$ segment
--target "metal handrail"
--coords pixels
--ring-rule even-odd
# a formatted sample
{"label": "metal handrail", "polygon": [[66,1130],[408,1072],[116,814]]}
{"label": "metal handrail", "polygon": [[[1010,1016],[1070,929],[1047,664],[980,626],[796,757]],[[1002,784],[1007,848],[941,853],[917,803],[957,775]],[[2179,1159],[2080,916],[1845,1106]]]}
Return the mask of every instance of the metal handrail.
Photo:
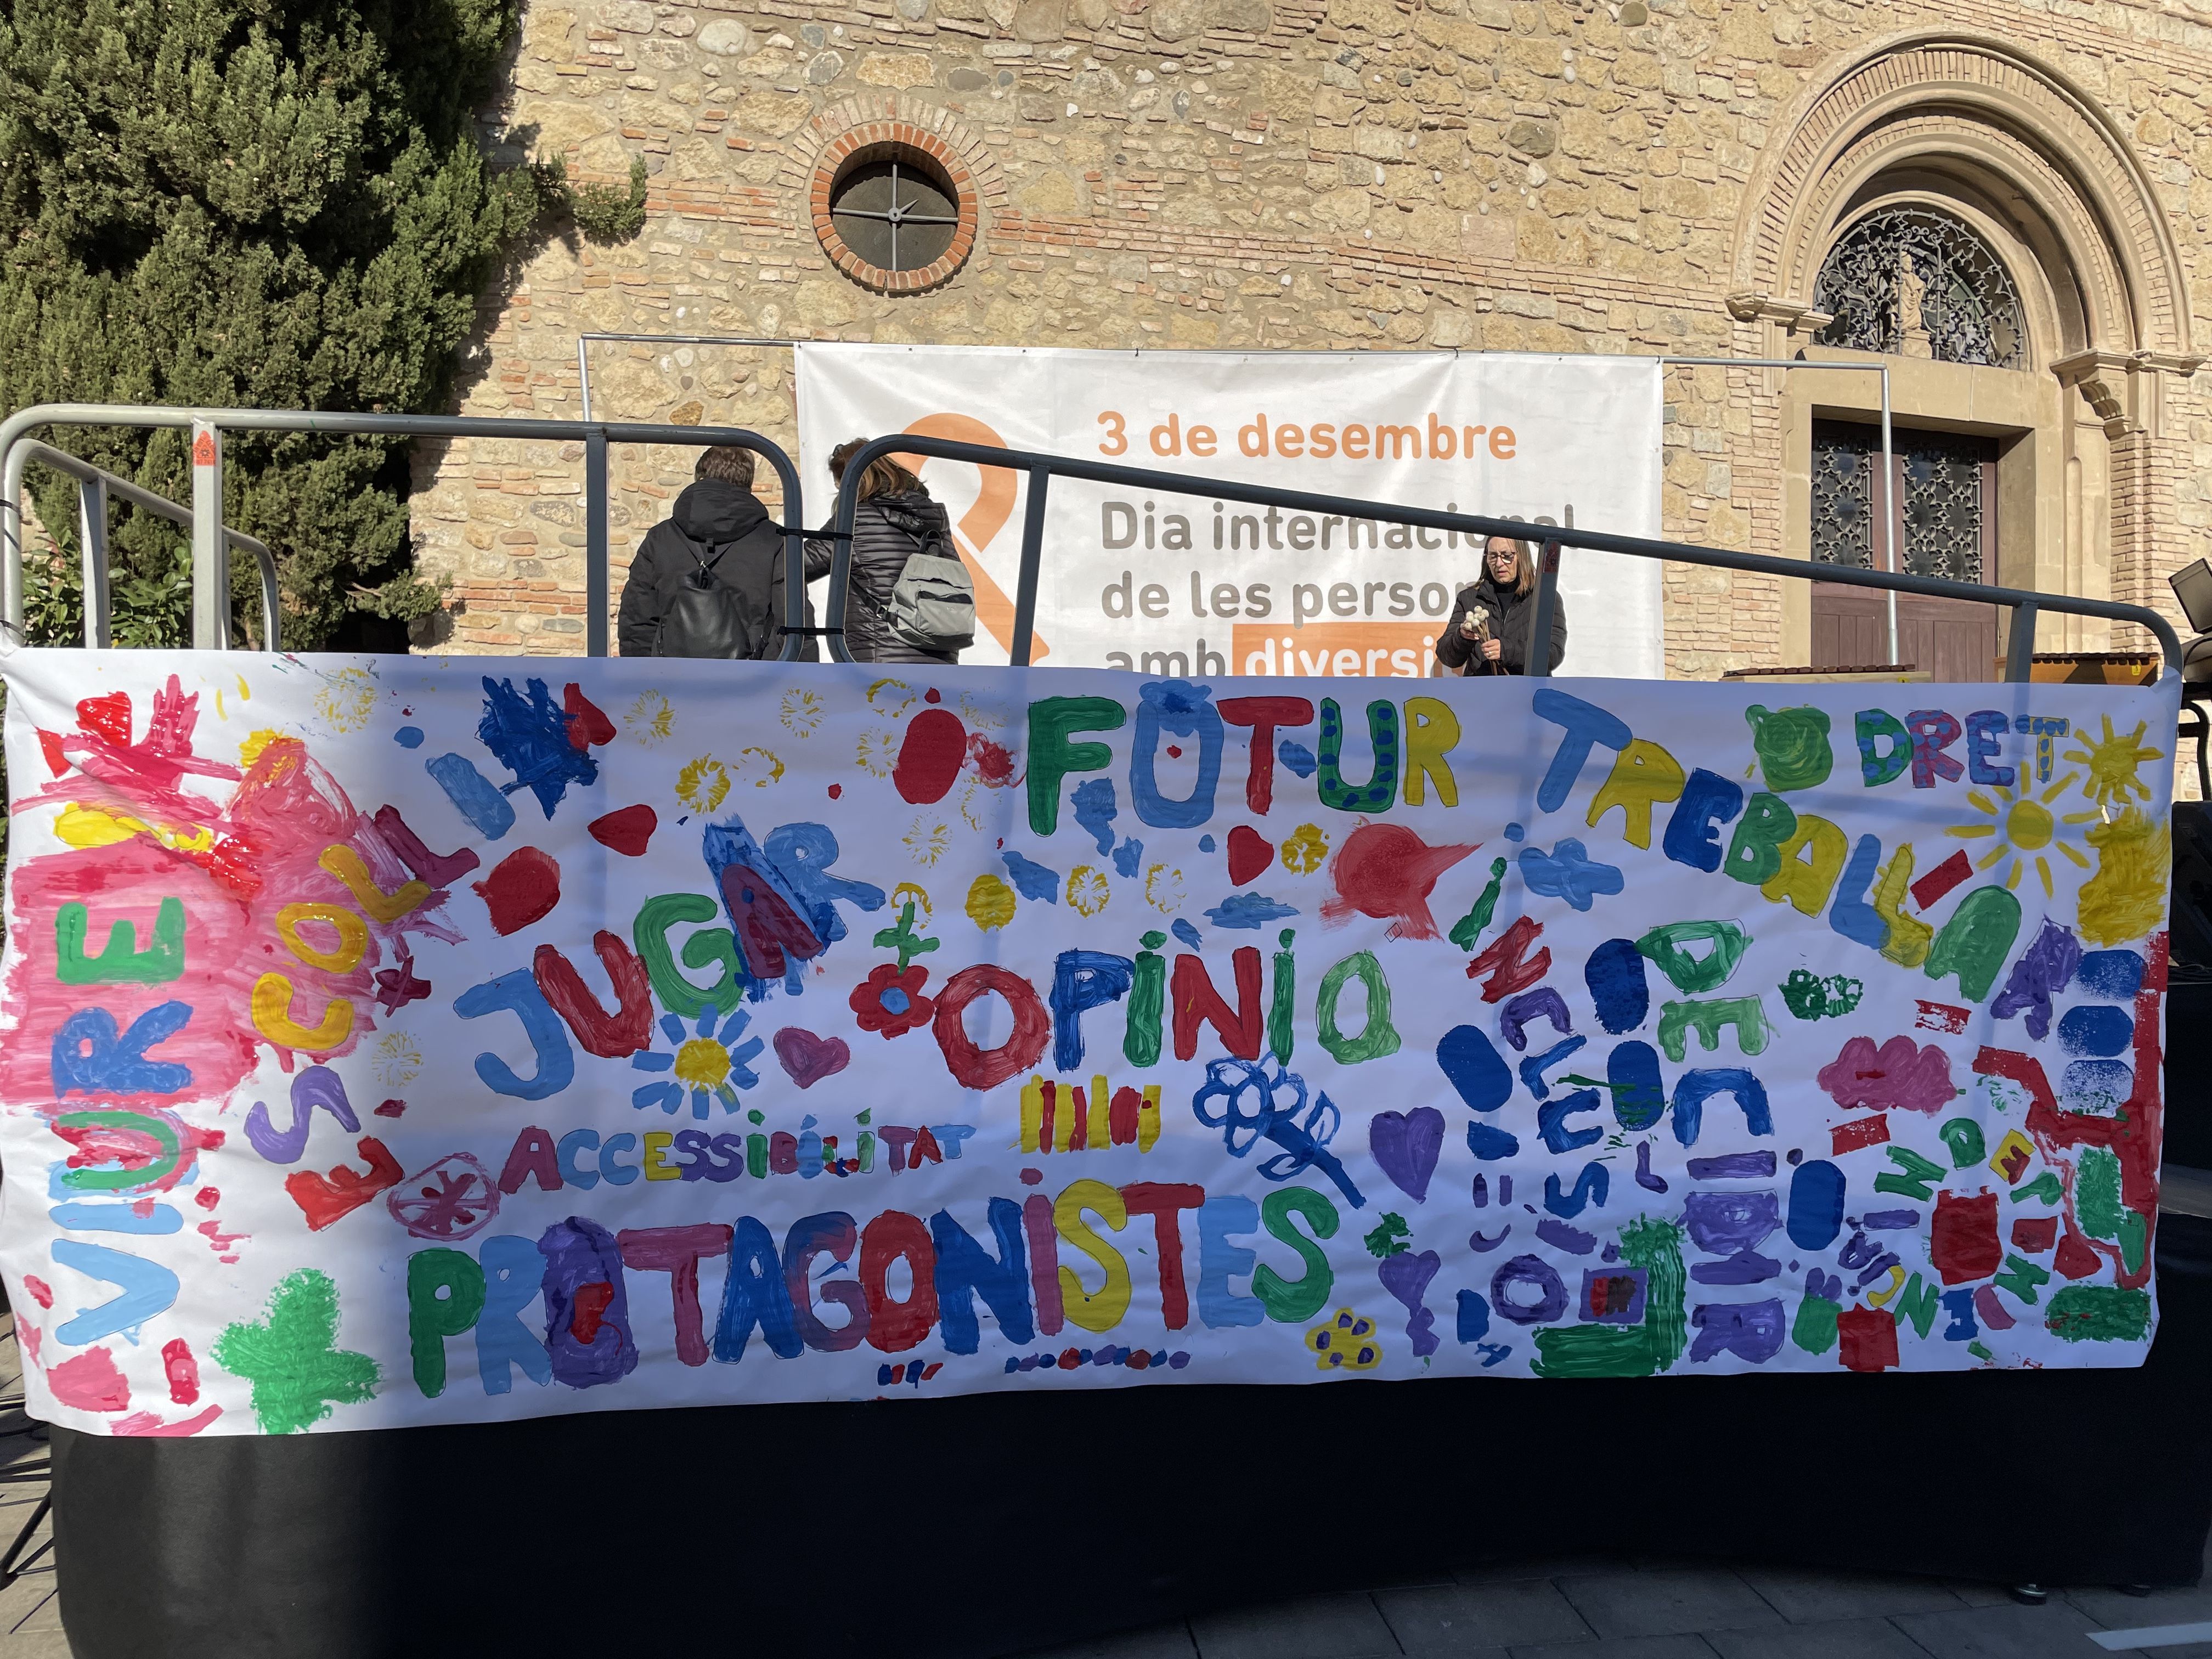
{"label": "metal handrail", "polygon": [[[20,447],[27,462],[43,465],[79,481],[79,523],[83,574],[85,646],[100,650],[112,646],[111,592],[106,531],[106,505],[111,495],[191,530],[195,518],[189,508],[46,443],[25,439]],[[256,538],[225,526],[226,542],[251,552],[258,562],[262,590],[264,649],[272,653],[281,651],[281,598],[277,568],[270,548]]]}
{"label": "metal handrail", "polygon": [[[786,605],[782,659],[794,660],[805,638],[805,526],[799,472],[784,449],[763,435],[742,428],[548,420],[533,418],[191,408],[146,405],[55,404],[21,410],[0,422],[0,622],[21,630],[24,611],[21,500],[27,434],[37,427],[60,425],[193,429],[197,434],[247,430],[422,437],[477,437],[581,443],[585,451],[586,654],[607,655],[609,587],[607,450],[615,443],[738,447],[763,455],[778,474],[783,494]],[[220,489],[210,486],[204,493],[215,509],[195,519],[195,593],[204,572],[221,569]],[[213,472],[219,485],[220,447],[211,441],[209,464],[195,457],[195,500],[202,499],[202,476]],[[196,624],[196,647],[224,648],[227,628],[203,639]]]}
{"label": "metal handrail", "polygon": [[872,461],[886,454],[916,454],[1027,473],[1029,483],[1010,657],[1014,666],[1030,664],[1048,482],[1057,476],[1172,495],[1208,495],[1235,501],[1460,532],[1472,538],[1542,538],[1543,543],[1531,637],[1539,643],[1528,672],[1538,677],[1549,675],[1547,641],[1556,603],[1559,556],[1566,547],[2009,607],[2014,612],[2007,654],[2007,681],[2030,679],[2036,620],[2044,610],[2128,623],[2148,629],[2160,641],[2169,673],[2179,673],[2182,645],[2170,621],[2145,606],[1822,563],[1568,527],[1533,527],[1527,522],[1345,498],[908,434],[872,440],[848,459],[837,496],[833,562],[825,621],[833,659],[849,662],[842,631],[849,590],[853,525],[860,481]]}

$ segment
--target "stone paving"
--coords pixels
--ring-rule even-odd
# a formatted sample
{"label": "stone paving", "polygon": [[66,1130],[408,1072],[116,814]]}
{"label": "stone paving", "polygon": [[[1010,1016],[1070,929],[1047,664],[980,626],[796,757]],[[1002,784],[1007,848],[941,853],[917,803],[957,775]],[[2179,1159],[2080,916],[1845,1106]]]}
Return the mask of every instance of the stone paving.
{"label": "stone paving", "polygon": [[[2054,1592],[2041,1607],[2016,1604],[2002,1587],[1911,1577],[1834,1573],[1674,1559],[1592,1558],[1492,1561],[1462,1569],[1449,1578],[1261,1605],[1025,1656],[1024,1659],[2098,1659],[2106,1652],[2087,1633],[2212,1620],[2212,1588],[2166,1590],[2140,1598],[2097,1586]],[[2212,1659],[2212,1641],[2128,1650],[2169,1659]]]}

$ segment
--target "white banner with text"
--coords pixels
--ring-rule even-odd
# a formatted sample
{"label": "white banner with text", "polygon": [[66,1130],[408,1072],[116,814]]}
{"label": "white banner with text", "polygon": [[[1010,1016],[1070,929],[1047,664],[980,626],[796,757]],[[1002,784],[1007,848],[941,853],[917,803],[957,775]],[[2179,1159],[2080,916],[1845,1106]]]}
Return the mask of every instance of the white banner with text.
{"label": "white banner with text", "polygon": [[[1212,353],[802,344],[798,350],[798,420],[809,501],[833,501],[827,458],[840,441],[903,433],[1376,501],[1658,537],[1662,385],[1656,359],[1424,353]],[[1063,478],[1051,485],[1036,625],[1037,662],[1198,675],[1425,676],[1458,590],[1480,577],[1480,548],[1461,536],[1352,517],[1247,507],[1207,495],[1158,496]],[[1650,562],[1568,549],[1560,575],[1569,633],[1564,673],[1656,678],[1664,672],[1660,566]],[[1007,661],[1027,488],[1024,475],[933,459],[920,465],[926,483],[947,506],[978,586],[980,634],[967,662]]]}

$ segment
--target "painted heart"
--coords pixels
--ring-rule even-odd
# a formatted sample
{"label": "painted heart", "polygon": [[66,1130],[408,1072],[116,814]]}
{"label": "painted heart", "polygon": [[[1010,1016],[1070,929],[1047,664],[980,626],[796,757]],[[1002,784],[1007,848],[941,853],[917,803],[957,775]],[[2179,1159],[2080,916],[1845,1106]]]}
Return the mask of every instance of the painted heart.
{"label": "painted heart", "polygon": [[650,805],[641,804],[613,811],[591,822],[586,828],[593,838],[618,854],[629,857],[643,856],[657,827],[657,814]]}
{"label": "painted heart", "polygon": [[850,1061],[849,1048],[841,1037],[820,1038],[803,1028],[787,1027],[776,1030],[771,1042],[782,1068],[802,1090],[846,1068]]}
{"label": "painted heart", "polygon": [[1370,1150],[1379,1169],[1401,1190],[1418,1203],[1423,1202],[1438,1160],[1446,1124],[1441,1111],[1423,1105],[1404,1114],[1389,1110],[1375,1113],[1370,1122]]}
{"label": "painted heart", "polygon": [[1229,831],[1226,848],[1231,883],[1240,887],[1256,879],[1273,866],[1276,852],[1275,847],[1249,826],[1237,825]]}
{"label": "painted heart", "polygon": [[1378,1276],[1384,1288],[1407,1309],[1410,1317],[1405,1328],[1417,1358],[1432,1354],[1440,1344],[1434,1332],[1435,1314],[1422,1304],[1425,1291],[1440,1269],[1441,1259],[1436,1251],[1425,1251],[1418,1254],[1406,1253],[1389,1257],[1379,1265]]}

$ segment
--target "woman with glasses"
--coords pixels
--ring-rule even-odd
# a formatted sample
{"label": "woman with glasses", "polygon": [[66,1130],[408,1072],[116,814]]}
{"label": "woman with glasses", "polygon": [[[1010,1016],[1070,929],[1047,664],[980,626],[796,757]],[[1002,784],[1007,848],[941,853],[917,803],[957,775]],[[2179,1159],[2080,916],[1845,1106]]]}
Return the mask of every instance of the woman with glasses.
{"label": "woman with glasses", "polygon": [[[1476,583],[1461,591],[1449,623],[1435,648],[1437,661],[1448,671],[1472,675],[1528,673],[1531,633],[1534,622],[1535,568],[1528,542],[1499,537],[1491,538],[1486,544],[1483,574]],[[1548,647],[1548,667],[1556,671],[1564,658],[1566,634],[1563,604],[1555,592]]]}

